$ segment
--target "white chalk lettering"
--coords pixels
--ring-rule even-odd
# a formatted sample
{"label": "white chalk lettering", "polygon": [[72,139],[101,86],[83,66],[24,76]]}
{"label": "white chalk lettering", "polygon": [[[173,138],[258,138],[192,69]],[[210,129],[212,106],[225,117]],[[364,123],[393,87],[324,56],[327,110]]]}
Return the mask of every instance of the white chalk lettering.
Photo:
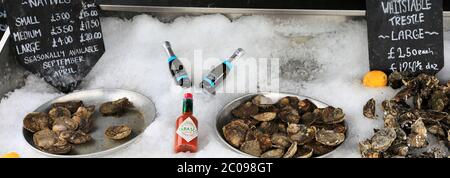
{"label": "white chalk lettering", "polygon": [[23,0],[25,1],[21,4],[27,5],[31,8],[38,7],[42,7],[52,5],[69,4],[71,3],[71,0]]}
{"label": "white chalk lettering", "polygon": [[402,26],[414,24],[424,23],[424,13],[418,13],[420,14],[415,14],[404,16],[395,16],[391,17],[388,21],[390,22],[392,26]]}
{"label": "white chalk lettering", "polygon": [[24,58],[24,62],[25,64],[29,64],[46,60],[58,58],[63,58],[67,55],[65,55],[65,51],[59,51],[55,52],[47,52],[43,54],[38,54],[30,56],[25,56]]}
{"label": "white chalk lettering", "polygon": [[42,36],[41,30],[39,29],[34,29],[30,31],[20,31],[12,33],[14,41],[17,42],[25,40],[37,38]]}
{"label": "white chalk lettering", "polygon": [[37,42],[28,43],[17,45],[15,46],[17,54],[20,55],[26,53],[35,53],[40,50],[40,43],[39,41]]}
{"label": "white chalk lettering", "polygon": [[406,62],[400,62],[392,63],[390,69],[392,71],[399,71],[401,72],[406,71],[415,72],[424,70],[424,68],[422,64],[422,62],[417,60],[418,61]]}
{"label": "white chalk lettering", "polygon": [[16,26],[18,27],[22,26],[33,25],[40,24],[40,22],[37,18],[36,16],[27,16],[23,17],[20,17],[16,18],[15,23]]}
{"label": "white chalk lettering", "polygon": [[82,56],[78,56],[76,57],[72,57],[63,59],[59,59],[46,62],[43,63],[43,69],[53,68],[55,66],[65,66],[75,64],[77,64],[85,61]]}
{"label": "white chalk lettering", "polygon": [[64,68],[66,69],[62,69],[54,71],[53,76],[53,77],[57,78],[56,77],[66,76],[67,75],[74,74],[78,73],[72,68]]}
{"label": "white chalk lettering", "polygon": [[432,5],[431,0],[394,0],[386,2],[381,2],[381,9],[382,7],[384,13],[387,14],[399,14],[411,12],[417,12],[426,10],[430,10]]}
{"label": "white chalk lettering", "polygon": [[420,28],[419,29],[415,29],[411,30],[412,29],[401,30],[397,32],[392,31],[391,34],[391,39],[392,41],[407,40],[418,40],[423,39],[425,38],[424,33],[424,29]]}
{"label": "white chalk lettering", "polygon": [[91,45],[93,46],[88,46],[83,48],[73,49],[74,50],[69,50],[69,56],[73,56],[89,53],[94,53],[99,51],[98,45]]}

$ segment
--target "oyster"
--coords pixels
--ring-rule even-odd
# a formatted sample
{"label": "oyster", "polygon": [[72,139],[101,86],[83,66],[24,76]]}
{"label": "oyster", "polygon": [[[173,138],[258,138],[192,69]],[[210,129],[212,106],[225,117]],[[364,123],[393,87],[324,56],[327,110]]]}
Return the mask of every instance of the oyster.
{"label": "oyster", "polygon": [[33,141],[36,147],[46,152],[54,154],[65,154],[71,151],[72,147],[66,140],[59,138],[57,134],[54,132],[48,129],[44,129],[35,133],[33,136]]}
{"label": "oyster", "polygon": [[390,114],[396,116],[400,115],[401,114],[410,110],[410,106],[403,102],[398,102],[394,100],[386,100],[382,102],[382,108],[385,113]]}
{"label": "oyster", "polygon": [[389,114],[385,114],[383,120],[384,118],[384,127],[389,128],[394,128],[399,127],[399,125],[397,121],[397,117],[393,115],[388,113]]}
{"label": "oyster", "polygon": [[344,121],[345,114],[344,114],[342,109],[338,108],[334,108],[334,107],[329,106],[325,108],[324,107],[322,114],[322,118],[324,123],[329,124],[334,124],[339,123]]}
{"label": "oyster", "polygon": [[315,137],[316,141],[322,144],[330,146],[336,146],[342,143],[345,139],[345,134],[343,133],[338,133],[332,130],[329,130],[321,129],[315,133]]}
{"label": "oyster", "polygon": [[445,138],[446,133],[445,132],[441,125],[435,124],[437,125],[432,125],[428,127],[427,126],[427,131],[432,134],[442,138]]}
{"label": "oyster", "polygon": [[59,133],[63,131],[75,131],[78,127],[78,123],[74,121],[74,120],[69,117],[58,117],[60,118],[56,118],[53,123],[52,130],[57,133]]}
{"label": "oyster", "polygon": [[316,133],[316,128],[313,126],[311,127],[307,127],[303,125],[293,124],[289,124],[288,129],[288,135],[291,140],[297,142],[299,145],[303,145],[313,141]]}
{"label": "oyster", "polygon": [[294,141],[283,156],[283,158],[292,158],[295,154],[297,151],[297,143],[295,142]]}
{"label": "oyster", "polygon": [[375,107],[376,103],[374,99],[373,98],[371,99],[364,105],[363,110],[363,115],[368,118],[371,119],[375,119],[376,115],[375,114]]}
{"label": "oyster", "polygon": [[255,115],[258,114],[259,109],[257,108],[259,107],[251,102],[246,102],[238,107],[232,111],[232,113],[235,117],[242,118],[250,118],[250,117]]}
{"label": "oyster", "polygon": [[300,116],[297,110],[297,109],[294,108],[290,106],[286,106],[280,111],[278,115],[281,120],[288,123],[292,123],[296,124],[299,123],[300,119]]}
{"label": "oyster", "polygon": [[275,119],[277,115],[275,112],[264,112],[266,113],[261,113],[253,116],[254,119],[258,121],[265,122],[271,121]]}
{"label": "oyster", "polygon": [[259,131],[260,129],[263,133],[268,134],[272,134],[278,132],[279,128],[279,125],[277,123],[271,122],[262,122],[259,127]]}
{"label": "oyster", "polygon": [[407,75],[405,73],[401,73],[397,71],[396,71],[389,75],[388,80],[389,86],[391,86],[391,88],[396,89],[400,88],[404,85],[404,81],[407,79]]}
{"label": "oyster", "polygon": [[271,148],[273,144],[271,140],[271,136],[268,134],[261,134],[263,135],[259,135],[261,136],[256,139],[259,141],[261,149],[263,150],[261,151],[265,151]]}
{"label": "oyster", "polygon": [[68,109],[71,113],[75,113],[79,107],[83,106],[83,102],[81,101],[67,101],[69,102],[65,102],[55,103],[51,105],[51,108],[55,108],[60,107]]}
{"label": "oyster", "polygon": [[132,130],[131,128],[126,125],[122,125],[118,126],[112,126],[106,129],[105,134],[105,136],[111,139],[115,140],[119,140],[123,139],[127,137],[131,134]]}
{"label": "oyster", "polygon": [[307,125],[305,126],[310,126],[314,124],[315,122],[317,122],[315,121],[320,119],[320,117],[319,117],[315,114],[311,112],[308,112],[304,114],[301,117],[300,124]]}
{"label": "oyster", "polygon": [[79,144],[83,144],[91,140],[92,138],[90,135],[85,133],[81,131],[64,131],[59,134],[59,137],[69,142],[70,143],[78,145]]}
{"label": "oyster", "polygon": [[297,149],[297,153],[293,156],[296,158],[311,158],[313,156],[314,150],[313,152],[312,148],[306,147],[298,147]]}
{"label": "oyster", "polygon": [[239,148],[241,145],[245,140],[246,134],[249,129],[249,127],[245,122],[244,120],[240,119],[239,119],[231,122],[224,126],[222,129],[225,139],[233,146],[237,148]]}
{"label": "oyster", "polygon": [[252,103],[257,106],[260,107],[266,108],[272,106],[274,104],[272,100],[270,98],[266,97],[263,95],[258,95],[252,99]]}
{"label": "oyster", "polygon": [[408,152],[409,152],[409,148],[407,144],[394,144],[386,151],[391,154],[393,155],[391,156],[407,156]]}
{"label": "oyster", "polygon": [[124,114],[127,110],[134,108],[134,105],[127,99],[129,98],[121,98],[121,99],[114,101],[103,103],[100,107],[100,112],[101,112],[103,116],[120,116]]}
{"label": "oyster", "polygon": [[414,113],[418,119],[419,118],[420,118],[424,120],[425,122],[425,120],[438,122],[443,120],[447,120],[449,118],[449,114],[447,112],[429,111],[425,111],[415,110]]}
{"label": "oyster", "polygon": [[259,139],[257,138],[261,137],[261,135],[263,135],[262,131],[259,131],[261,130],[254,128],[252,128],[248,130],[245,137],[245,141],[249,141]]}
{"label": "oyster", "polygon": [[252,141],[247,141],[242,144],[240,148],[240,150],[248,154],[259,157],[262,153],[262,148],[261,150],[260,143],[256,140],[250,140]]}
{"label": "oyster", "polygon": [[313,150],[313,154],[319,156],[324,155],[334,150],[334,147],[329,146],[321,144],[322,143],[316,142],[312,142],[305,145],[305,148],[312,150]]}
{"label": "oyster", "polygon": [[252,128],[247,133],[245,139],[245,141],[249,141],[256,140],[258,141],[260,145],[260,149],[263,151],[264,151],[272,147],[272,143],[270,135],[268,134],[263,133],[260,129]]}
{"label": "oyster", "polygon": [[379,152],[375,151],[372,149],[372,145],[370,141],[371,140],[366,140],[359,143],[359,150],[363,158],[380,158],[381,156],[381,154]]}
{"label": "oyster", "polygon": [[24,118],[23,123],[23,127],[27,130],[34,133],[35,132],[46,129],[48,129],[50,124],[48,123],[50,122],[48,116],[44,113],[34,112],[29,114]]}
{"label": "oyster", "polygon": [[383,128],[385,129],[381,129],[375,132],[375,135],[370,139],[371,147],[374,151],[381,152],[386,151],[391,145],[396,138],[397,137],[395,129],[391,128]]}
{"label": "oyster", "polygon": [[440,90],[436,90],[431,96],[431,99],[429,100],[428,107],[433,110],[436,111],[442,111],[445,109],[449,102],[449,100],[445,92]]}
{"label": "oyster", "polygon": [[299,99],[296,97],[292,96],[288,96],[286,97],[285,97],[279,100],[277,104],[280,109],[281,107],[281,109],[287,106],[290,106],[294,108],[297,108],[299,103]]}
{"label": "oyster", "polygon": [[285,148],[289,146],[290,142],[289,138],[284,134],[278,133],[274,133],[276,134],[273,134],[271,138],[272,142],[274,145],[274,147],[281,148]]}
{"label": "oyster", "polygon": [[279,124],[278,122],[278,132],[285,133],[287,133],[287,124],[285,123],[280,122]]}
{"label": "oyster", "polygon": [[408,131],[410,130],[412,125],[417,119],[416,115],[414,113],[410,112],[407,112],[399,116],[398,121],[400,127],[405,130]]}
{"label": "oyster", "polygon": [[52,108],[49,112],[49,114],[48,114],[50,118],[54,121],[54,119],[58,118],[59,117],[71,117],[71,111],[63,107],[56,107]]}
{"label": "oyster", "polygon": [[79,107],[77,111],[74,114],[72,118],[72,120],[76,122],[78,125],[78,129],[83,132],[85,133],[89,133],[93,126],[93,120],[91,117],[95,111],[95,106],[91,106],[87,107],[81,106],[83,107]]}
{"label": "oyster", "polygon": [[270,150],[266,152],[261,155],[261,158],[281,158],[284,154],[284,150],[282,149],[273,149],[271,150]]}
{"label": "oyster", "polygon": [[437,147],[425,152],[424,152],[419,155],[408,155],[409,158],[446,158],[448,157],[446,151],[440,148],[437,148]]}
{"label": "oyster", "polygon": [[422,148],[428,145],[427,138],[427,130],[423,122],[422,123],[422,119],[418,119],[412,126],[411,129],[411,133],[408,137],[408,145],[414,148]]}
{"label": "oyster", "polygon": [[395,101],[400,102],[404,102],[406,101],[413,96],[414,96],[414,95],[417,91],[415,87],[407,87],[403,89],[399,92],[398,92],[394,98]]}
{"label": "oyster", "polygon": [[312,113],[314,110],[318,108],[314,103],[307,99],[303,99],[305,100],[301,100],[298,104],[298,106],[300,113],[301,114],[302,114],[310,112]]}

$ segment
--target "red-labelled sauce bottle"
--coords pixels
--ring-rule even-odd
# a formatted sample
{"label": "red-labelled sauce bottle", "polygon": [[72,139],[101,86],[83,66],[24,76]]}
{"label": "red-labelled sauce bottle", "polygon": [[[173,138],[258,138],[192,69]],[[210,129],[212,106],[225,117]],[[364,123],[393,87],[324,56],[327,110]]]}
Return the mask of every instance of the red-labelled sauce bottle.
{"label": "red-labelled sauce bottle", "polygon": [[183,115],[179,116],[176,122],[175,146],[175,153],[184,152],[197,152],[198,146],[198,123],[197,119],[193,115],[193,97],[191,93],[187,93],[184,95],[183,106]]}

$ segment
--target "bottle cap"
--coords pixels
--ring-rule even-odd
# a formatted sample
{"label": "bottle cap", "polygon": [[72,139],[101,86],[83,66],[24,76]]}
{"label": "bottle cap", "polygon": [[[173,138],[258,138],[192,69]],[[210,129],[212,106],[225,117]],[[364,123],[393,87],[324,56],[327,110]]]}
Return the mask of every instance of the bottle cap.
{"label": "bottle cap", "polygon": [[185,93],[184,96],[185,99],[193,99],[193,97],[192,93]]}

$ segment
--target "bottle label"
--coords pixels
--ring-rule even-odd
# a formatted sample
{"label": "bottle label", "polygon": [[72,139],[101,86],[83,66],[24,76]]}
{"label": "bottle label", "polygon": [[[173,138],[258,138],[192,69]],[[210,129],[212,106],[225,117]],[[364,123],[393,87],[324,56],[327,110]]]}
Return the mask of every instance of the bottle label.
{"label": "bottle label", "polygon": [[192,141],[194,139],[198,136],[198,132],[197,127],[193,121],[189,116],[187,119],[180,124],[178,128],[176,133],[181,137],[188,142]]}

